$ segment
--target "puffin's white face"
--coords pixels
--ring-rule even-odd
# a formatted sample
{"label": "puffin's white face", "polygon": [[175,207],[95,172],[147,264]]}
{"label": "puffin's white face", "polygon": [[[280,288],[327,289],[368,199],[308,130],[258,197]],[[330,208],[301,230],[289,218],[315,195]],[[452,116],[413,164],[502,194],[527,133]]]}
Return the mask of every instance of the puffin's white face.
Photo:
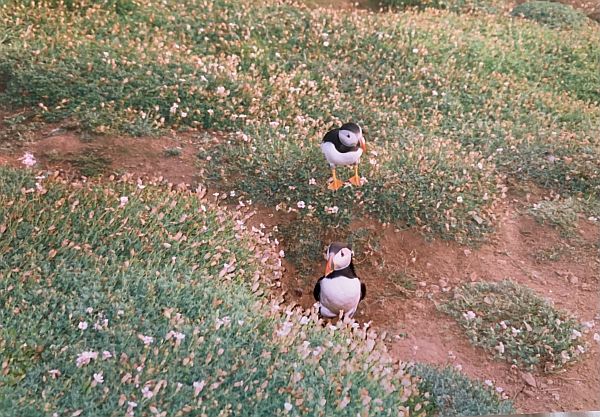
{"label": "puffin's white face", "polygon": [[350,147],[354,147],[358,145],[360,138],[362,138],[362,132],[358,133],[358,134],[354,132],[347,130],[340,130],[338,134],[338,136],[341,142],[346,146]]}
{"label": "puffin's white face", "polygon": [[332,272],[336,270],[341,270],[349,266],[352,260],[353,252],[349,247],[343,247],[336,252],[332,253],[328,251],[326,268],[325,275],[328,275]]}

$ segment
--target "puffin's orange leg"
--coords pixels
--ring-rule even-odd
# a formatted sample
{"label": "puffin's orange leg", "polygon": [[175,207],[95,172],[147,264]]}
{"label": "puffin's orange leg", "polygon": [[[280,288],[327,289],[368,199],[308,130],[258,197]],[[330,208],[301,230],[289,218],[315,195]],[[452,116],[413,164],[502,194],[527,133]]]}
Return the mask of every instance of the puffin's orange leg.
{"label": "puffin's orange leg", "polygon": [[344,183],[337,178],[335,168],[332,168],[332,172],[333,180],[328,186],[328,189],[335,191],[342,187]]}
{"label": "puffin's orange leg", "polygon": [[349,179],[349,182],[354,185],[359,187],[363,184],[362,183],[361,179],[358,173],[358,164],[356,164],[355,167],[355,175]]}

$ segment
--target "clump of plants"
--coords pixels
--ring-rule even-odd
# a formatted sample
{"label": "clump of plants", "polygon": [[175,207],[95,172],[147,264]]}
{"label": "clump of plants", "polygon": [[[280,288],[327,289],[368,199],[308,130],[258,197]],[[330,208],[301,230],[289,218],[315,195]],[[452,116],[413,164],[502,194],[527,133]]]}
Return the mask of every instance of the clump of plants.
{"label": "clump of plants", "polygon": [[536,0],[527,2],[516,6],[512,11],[512,15],[535,21],[546,26],[557,29],[576,28],[582,26],[587,19],[586,15],[579,11],[568,5],[557,2]]}
{"label": "clump of plants", "polygon": [[460,416],[504,414],[511,414],[515,412],[512,402],[502,400],[491,386],[470,379],[451,367],[441,368],[422,363],[418,363],[409,368],[412,374],[421,378],[420,386],[423,391],[430,393],[437,412],[442,416]]}
{"label": "clump of plants", "polygon": [[576,230],[578,217],[579,205],[575,198],[563,198],[565,199],[543,200],[533,205],[528,211],[540,224],[547,224],[560,230],[562,234],[570,235]]}
{"label": "clump of plants", "polygon": [[482,282],[464,284],[455,290],[454,297],[440,308],[456,319],[466,332],[467,336],[474,345],[482,347],[497,357],[525,369],[536,369],[548,372],[557,370],[576,360],[585,350],[581,335],[582,327],[576,320],[565,312],[558,310],[531,290],[508,280],[496,283]]}

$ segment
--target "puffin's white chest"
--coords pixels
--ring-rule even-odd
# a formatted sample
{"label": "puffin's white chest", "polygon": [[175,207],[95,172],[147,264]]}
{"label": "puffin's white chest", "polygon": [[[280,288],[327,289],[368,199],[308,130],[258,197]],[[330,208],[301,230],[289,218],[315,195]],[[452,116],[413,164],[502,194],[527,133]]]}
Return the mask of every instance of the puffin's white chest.
{"label": "puffin's white chest", "polygon": [[337,277],[330,279],[326,278],[321,281],[320,288],[320,301],[321,305],[337,316],[341,310],[352,315],[356,309],[360,300],[361,292],[361,284],[358,278]]}
{"label": "puffin's white chest", "polygon": [[329,142],[324,142],[321,144],[321,148],[326,158],[330,165],[352,165],[358,163],[363,152],[363,151],[360,147],[355,151],[351,152],[343,153],[338,152],[333,143]]}

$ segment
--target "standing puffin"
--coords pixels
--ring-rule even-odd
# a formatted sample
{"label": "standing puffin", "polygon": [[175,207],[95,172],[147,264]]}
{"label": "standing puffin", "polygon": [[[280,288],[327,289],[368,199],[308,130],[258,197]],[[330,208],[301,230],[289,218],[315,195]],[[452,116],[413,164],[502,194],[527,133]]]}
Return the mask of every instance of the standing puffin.
{"label": "standing puffin", "polygon": [[329,245],[325,257],[327,261],[325,275],[319,279],[314,288],[313,293],[315,300],[320,303],[319,313],[323,316],[329,318],[337,317],[342,310],[348,317],[352,318],[356,312],[359,302],[366,297],[366,287],[356,275],[352,261],[353,252],[350,246],[339,242],[334,242]]}
{"label": "standing puffin", "polygon": [[345,123],[339,128],[334,129],[327,132],[322,141],[321,148],[332,170],[333,180],[328,186],[329,189],[334,191],[342,187],[343,182],[337,179],[335,167],[339,165],[354,165],[355,175],[348,180],[355,186],[361,186],[361,180],[358,174],[358,165],[361,156],[366,150],[366,144],[363,136],[361,127],[355,123]]}

